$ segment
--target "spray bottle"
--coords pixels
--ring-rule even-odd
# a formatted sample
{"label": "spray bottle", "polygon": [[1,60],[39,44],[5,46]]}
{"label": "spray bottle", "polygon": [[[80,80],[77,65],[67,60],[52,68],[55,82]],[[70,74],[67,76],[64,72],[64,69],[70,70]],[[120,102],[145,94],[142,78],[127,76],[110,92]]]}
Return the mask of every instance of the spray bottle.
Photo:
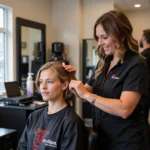
{"label": "spray bottle", "polygon": [[28,75],[26,83],[27,92],[27,96],[33,96],[34,94],[34,83],[32,75],[35,75],[32,73],[28,73]]}

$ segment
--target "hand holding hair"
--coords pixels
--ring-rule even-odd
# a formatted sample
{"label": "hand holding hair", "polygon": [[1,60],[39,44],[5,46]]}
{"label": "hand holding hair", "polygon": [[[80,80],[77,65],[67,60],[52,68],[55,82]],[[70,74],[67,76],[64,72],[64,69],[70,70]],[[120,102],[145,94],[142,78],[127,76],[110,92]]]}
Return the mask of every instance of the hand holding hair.
{"label": "hand holding hair", "polygon": [[83,99],[87,99],[85,98],[88,93],[89,93],[86,88],[85,88],[83,83],[82,82],[82,81],[75,80],[71,80],[70,84],[69,85],[69,89],[73,91],[74,93],[75,91],[75,95],[80,98]]}
{"label": "hand holding hair", "polygon": [[65,70],[70,73],[72,79],[76,80],[76,75],[75,77],[76,71],[76,70],[73,66],[69,65],[66,65],[64,61],[62,64],[62,65]]}

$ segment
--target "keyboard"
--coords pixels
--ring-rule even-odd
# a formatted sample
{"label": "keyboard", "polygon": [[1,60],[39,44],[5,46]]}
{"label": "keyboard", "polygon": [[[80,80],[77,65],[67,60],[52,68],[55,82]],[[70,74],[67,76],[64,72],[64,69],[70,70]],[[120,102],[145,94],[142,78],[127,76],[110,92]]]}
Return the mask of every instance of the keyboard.
{"label": "keyboard", "polygon": [[6,99],[12,100],[19,101],[32,99],[33,97],[33,96],[21,95],[23,96],[10,97],[9,97]]}
{"label": "keyboard", "polygon": [[4,98],[3,102],[8,105],[19,105],[28,103],[32,102],[33,96],[22,95],[24,96],[20,96],[12,97]]}

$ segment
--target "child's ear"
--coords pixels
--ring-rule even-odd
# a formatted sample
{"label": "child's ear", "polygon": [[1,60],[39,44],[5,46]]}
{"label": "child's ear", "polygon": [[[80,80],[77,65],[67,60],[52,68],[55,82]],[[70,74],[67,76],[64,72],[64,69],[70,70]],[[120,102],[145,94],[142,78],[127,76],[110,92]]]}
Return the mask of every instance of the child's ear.
{"label": "child's ear", "polygon": [[67,80],[63,83],[62,88],[64,90],[66,90],[68,88],[69,84],[69,82]]}

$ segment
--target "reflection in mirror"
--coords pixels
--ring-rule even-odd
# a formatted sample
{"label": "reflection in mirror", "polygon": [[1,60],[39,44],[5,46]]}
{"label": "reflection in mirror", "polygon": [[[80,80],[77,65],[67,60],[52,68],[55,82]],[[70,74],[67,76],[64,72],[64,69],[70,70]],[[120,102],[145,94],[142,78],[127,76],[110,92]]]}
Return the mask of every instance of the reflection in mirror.
{"label": "reflection in mirror", "polygon": [[[22,26],[21,29],[21,54],[22,60],[21,58],[22,62],[20,63],[24,64],[24,69],[25,77],[27,72],[33,72],[33,68],[32,67],[33,61],[41,59],[40,58],[38,51],[38,43],[42,42],[41,41],[41,30],[28,27]],[[25,66],[26,64],[26,68]]]}
{"label": "reflection in mirror", "polygon": [[94,40],[87,40],[87,52],[86,61],[87,67],[90,66],[88,67],[93,66],[95,66],[96,65],[98,61],[98,57],[95,53],[96,48],[97,44],[96,46],[96,41]]}
{"label": "reflection in mirror", "polygon": [[33,78],[35,81],[35,79],[37,72],[41,66],[45,63],[45,32],[46,28],[45,24],[43,24],[36,22],[24,19],[17,17],[16,22],[16,41],[17,51],[16,55],[17,73],[17,80],[19,81],[20,85],[25,85],[28,73],[29,72],[35,73],[34,74]]}
{"label": "reflection in mirror", "polygon": [[[82,57],[83,63],[83,77],[82,75],[83,79],[82,78],[83,82],[84,83],[88,82],[87,81],[91,76],[94,70],[97,65],[99,59],[97,55],[96,56],[95,51],[97,47],[97,42],[93,39],[84,39],[83,42],[83,53]],[[91,104],[87,103],[88,102],[83,102],[82,105],[82,117],[87,119],[91,119],[92,117],[92,108]]]}
{"label": "reflection in mirror", "polygon": [[83,81],[84,83],[89,79],[93,72],[97,64],[99,59],[97,55],[96,56],[95,51],[97,46],[97,42],[93,39],[84,39],[83,42]]}

